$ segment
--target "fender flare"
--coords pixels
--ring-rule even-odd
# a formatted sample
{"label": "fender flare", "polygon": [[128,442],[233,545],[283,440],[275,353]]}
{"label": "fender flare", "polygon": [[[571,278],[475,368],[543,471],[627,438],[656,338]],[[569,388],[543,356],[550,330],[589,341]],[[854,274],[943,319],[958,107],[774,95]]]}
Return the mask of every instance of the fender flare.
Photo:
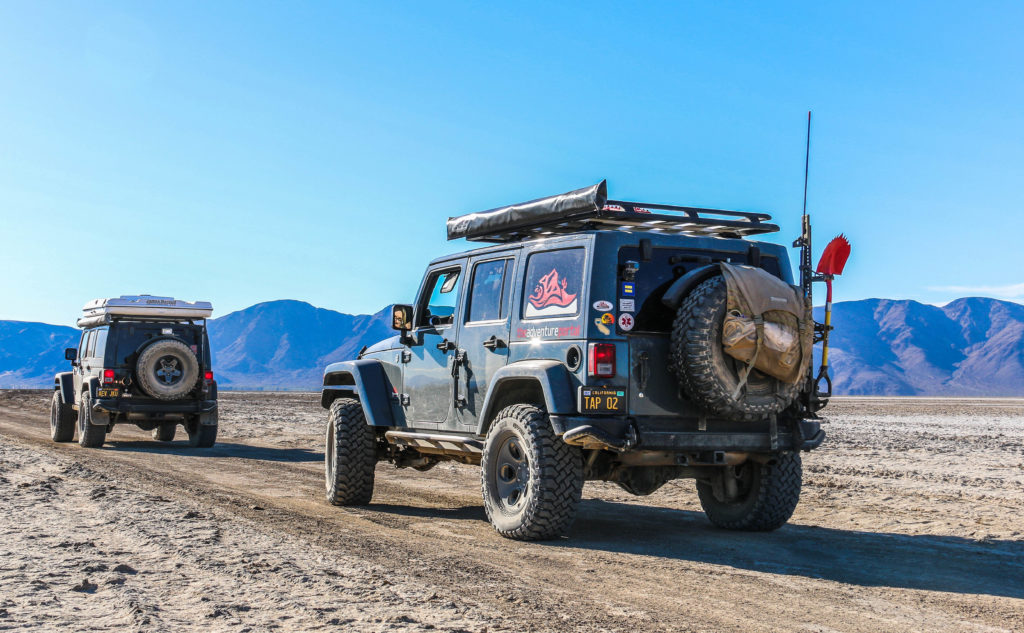
{"label": "fender flare", "polygon": [[498,413],[497,406],[502,400],[504,389],[516,383],[533,383],[540,388],[548,414],[555,415],[574,414],[576,410],[576,399],[569,371],[560,361],[546,359],[518,361],[505,366],[496,371],[491,380],[491,384],[484,401],[476,430],[477,435],[482,436],[486,434],[492,419]]}
{"label": "fender flare", "polygon": [[392,396],[394,388],[387,376],[382,362],[375,359],[364,359],[330,364],[325,370],[323,387],[321,397],[321,405],[325,408],[329,408],[334,400],[340,397],[356,398],[361,402],[367,423],[371,426],[399,426],[392,405]]}
{"label": "fender flare", "polygon": [[677,310],[683,300],[695,287],[709,278],[721,272],[721,267],[717,264],[710,264],[693,269],[675,281],[668,289],[663,296],[662,303],[673,310]]}
{"label": "fender flare", "polygon": [[56,374],[55,378],[54,389],[60,392],[62,403],[68,405],[75,405],[75,400],[73,372],[63,372]]}
{"label": "fender flare", "polygon": [[86,382],[83,385],[83,392],[88,389],[90,397],[95,402],[97,394],[97,390],[99,386],[99,378],[94,376],[88,378]]}

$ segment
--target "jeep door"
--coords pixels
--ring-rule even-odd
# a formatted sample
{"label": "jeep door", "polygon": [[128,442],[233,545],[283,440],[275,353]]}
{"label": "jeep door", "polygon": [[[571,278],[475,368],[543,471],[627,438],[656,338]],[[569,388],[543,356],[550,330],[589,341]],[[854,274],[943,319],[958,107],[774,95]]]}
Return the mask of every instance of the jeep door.
{"label": "jeep door", "polygon": [[92,330],[82,331],[76,360],[74,364],[72,373],[75,397],[75,403],[77,404],[84,380],[83,379],[84,363],[90,337]]}
{"label": "jeep door", "polygon": [[511,288],[514,281],[515,261],[514,254],[490,255],[471,259],[469,267],[469,284],[462,314],[462,323],[458,341],[460,350],[465,356],[460,371],[456,404],[459,414],[455,428],[475,429],[493,374],[508,362],[509,350]]}
{"label": "jeep door", "polygon": [[457,260],[432,267],[428,271],[414,310],[415,321],[403,371],[404,393],[407,399],[406,418],[411,428],[437,428],[447,423],[451,413],[454,381],[452,363],[455,355],[458,327],[458,314],[465,260]]}

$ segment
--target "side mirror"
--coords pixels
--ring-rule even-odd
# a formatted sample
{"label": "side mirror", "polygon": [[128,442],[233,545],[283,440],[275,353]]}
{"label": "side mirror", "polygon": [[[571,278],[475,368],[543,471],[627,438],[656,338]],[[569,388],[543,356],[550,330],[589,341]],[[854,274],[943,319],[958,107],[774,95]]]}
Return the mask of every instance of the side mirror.
{"label": "side mirror", "polygon": [[74,363],[77,359],[77,348],[66,348],[64,351],[65,359]]}
{"label": "side mirror", "polygon": [[399,304],[393,305],[392,329],[404,332],[407,332],[412,329],[413,317],[413,309],[411,305]]}

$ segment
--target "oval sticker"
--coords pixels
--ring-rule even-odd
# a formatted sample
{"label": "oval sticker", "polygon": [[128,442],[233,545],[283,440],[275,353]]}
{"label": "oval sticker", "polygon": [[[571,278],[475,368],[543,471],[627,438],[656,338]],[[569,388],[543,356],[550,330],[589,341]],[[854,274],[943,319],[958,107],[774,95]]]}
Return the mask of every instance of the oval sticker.
{"label": "oval sticker", "polygon": [[598,311],[603,312],[607,312],[613,309],[613,305],[611,302],[603,300],[598,300],[593,303],[593,308]]}

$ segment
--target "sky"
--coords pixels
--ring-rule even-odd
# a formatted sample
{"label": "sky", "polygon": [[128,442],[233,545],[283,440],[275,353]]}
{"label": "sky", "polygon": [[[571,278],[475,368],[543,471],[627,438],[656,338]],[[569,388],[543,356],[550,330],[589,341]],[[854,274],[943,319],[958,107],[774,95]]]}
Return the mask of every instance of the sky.
{"label": "sky", "polygon": [[798,235],[803,186],[806,111],[814,111],[808,200],[818,251],[840,231],[849,236],[854,252],[835,288],[836,301],[882,296],[941,304],[961,296],[981,295],[1024,301],[1020,240],[1024,229],[1024,51],[1020,43],[1024,3],[744,3],[362,3],[8,2],[0,7],[0,318],[72,324],[86,300],[142,293],[212,301],[219,316],[261,301],[290,298],[349,313],[375,312],[389,303],[411,301],[429,259],[468,247],[445,239],[446,218],[575,189],[607,179],[611,198],[769,212],[783,229],[769,240],[789,245]]}

